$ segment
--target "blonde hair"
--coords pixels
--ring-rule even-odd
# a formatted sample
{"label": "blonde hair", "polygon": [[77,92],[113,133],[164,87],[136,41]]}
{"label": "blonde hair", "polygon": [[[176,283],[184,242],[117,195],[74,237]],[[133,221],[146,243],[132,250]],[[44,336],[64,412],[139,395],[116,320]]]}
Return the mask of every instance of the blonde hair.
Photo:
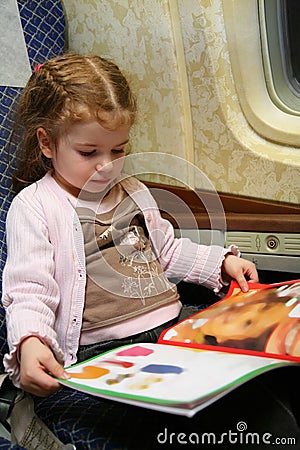
{"label": "blonde hair", "polygon": [[44,157],[39,147],[37,136],[37,130],[41,127],[45,129],[53,145],[56,146],[59,138],[73,123],[94,118],[106,129],[115,129],[124,123],[130,126],[134,123],[136,116],[136,100],[125,77],[116,64],[98,56],[84,56],[77,54],[69,53],[38,66],[30,78],[21,96],[15,116],[15,135],[21,137],[17,148],[18,168],[14,178],[14,187],[18,193],[24,186],[40,179],[51,167],[51,160]]}

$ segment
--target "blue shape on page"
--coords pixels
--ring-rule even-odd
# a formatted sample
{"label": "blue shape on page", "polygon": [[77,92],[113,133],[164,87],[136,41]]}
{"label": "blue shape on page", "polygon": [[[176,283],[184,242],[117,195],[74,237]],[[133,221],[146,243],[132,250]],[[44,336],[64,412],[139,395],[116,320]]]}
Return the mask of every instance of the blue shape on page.
{"label": "blue shape on page", "polygon": [[182,368],[178,366],[161,364],[149,364],[141,369],[142,372],[145,372],[159,374],[179,374],[183,372]]}

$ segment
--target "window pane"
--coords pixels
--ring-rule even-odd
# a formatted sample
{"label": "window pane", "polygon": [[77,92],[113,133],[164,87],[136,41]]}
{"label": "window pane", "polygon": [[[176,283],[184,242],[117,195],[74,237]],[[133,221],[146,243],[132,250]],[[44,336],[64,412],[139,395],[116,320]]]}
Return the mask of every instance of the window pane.
{"label": "window pane", "polygon": [[300,4],[299,0],[258,0],[264,12],[261,16],[262,40],[264,35],[263,30],[265,26],[266,34],[266,44],[264,48],[268,50],[263,54],[265,73],[269,94],[273,102],[282,110],[295,115],[300,115],[300,54],[299,50],[300,40]]}
{"label": "window pane", "polygon": [[[299,91],[300,77],[300,4],[299,0],[281,0],[282,6],[283,18],[282,16],[283,32],[284,37],[287,62],[288,73],[291,81],[294,87]],[[297,87],[295,84],[296,81]]]}

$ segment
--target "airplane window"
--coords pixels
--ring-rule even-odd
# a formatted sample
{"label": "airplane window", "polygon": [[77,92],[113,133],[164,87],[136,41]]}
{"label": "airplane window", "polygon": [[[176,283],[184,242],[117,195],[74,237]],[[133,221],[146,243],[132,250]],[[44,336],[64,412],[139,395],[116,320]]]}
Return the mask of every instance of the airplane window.
{"label": "airplane window", "polygon": [[[296,161],[299,157],[300,137],[299,133],[300,125],[300,59],[299,55],[300,41],[300,4],[299,0],[259,0],[253,1],[223,0],[222,4],[227,41],[232,72],[239,103],[246,119],[257,134],[268,140],[298,151],[292,154]],[[274,151],[274,155],[280,155]]]}
{"label": "airplane window", "polygon": [[300,33],[299,23],[300,11],[300,4],[299,0],[280,0],[277,2],[273,0],[264,0],[263,5],[264,11],[261,11],[261,18],[260,22],[262,37],[264,37],[264,26],[266,42],[265,52],[263,52],[264,64],[269,94],[275,104],[290,114],[300,115],[300,60],[299,55]]}
{"label": "airplane window", "polygon": [[300,59],[299,55],[300,37],[299,19],[300,17],[300,4],[298,0],[281,1],[281,17],[283,32],[283,56],[286,60],[286,64],[289,80],[295,88],[298,94],[300,93]]}

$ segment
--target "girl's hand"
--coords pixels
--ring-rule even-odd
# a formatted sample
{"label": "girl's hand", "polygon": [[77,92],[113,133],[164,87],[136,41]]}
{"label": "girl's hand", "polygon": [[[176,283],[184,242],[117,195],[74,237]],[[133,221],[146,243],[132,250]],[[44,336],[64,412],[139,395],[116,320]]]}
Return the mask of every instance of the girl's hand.
{"label": "girl's hand", "polygon": [[55,358],[50,348],[43,344],[38,337],[32,336],[25,339],[20,346],[20,371],[21,373],[20,382],[22,389],[32,394],[44,397],[49,395],[57,390],[61,387],[58,381],[48,374],[49,373],[55,376],[63,378],[68,378],[68,374],[64,370]]}
{"label": "girl's hand", "polygon": [[259,282],[258,275],[255,264],[250,261],[240,258],[231,254],[227,254],[223,262],[222,268],[226,275],[236,280],[240,287],[243,292],[249,291],[248,282]]}

